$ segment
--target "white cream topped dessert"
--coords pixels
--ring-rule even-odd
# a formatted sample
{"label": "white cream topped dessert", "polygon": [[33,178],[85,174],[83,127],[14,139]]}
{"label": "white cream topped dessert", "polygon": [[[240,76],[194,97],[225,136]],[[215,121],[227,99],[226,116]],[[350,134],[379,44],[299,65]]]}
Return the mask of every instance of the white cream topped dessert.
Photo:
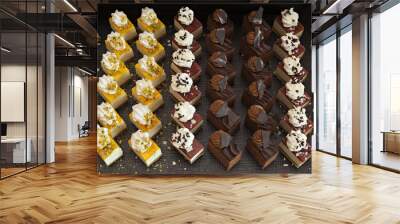
{"label": "white cream topped dessert", "polygon": [[116,81],[115,81],[113,77],[105,75],[103,75],[103,76],[99,78],[98,83],[98,88],[99,88],[104,92],[111,95],[116,94],[118,89],[118,85]]}
{"label": "white cream topped dessert", "polygon": [[136,81],[136,91],[137,95],[142,96],[147,99],[153,99],[155,98],[156,90],[153,85],[151,81],[143,79]]}
{"label": "white cream topped dessert", "polygon": [[307,125],[308,121],[305,108],[298,107],[294,107],[296,108],[289,109],[287,113],[288,115],[288,120],[291,125],[296,128],[301,128]]}
{"label": "white cream topped dessert", "polygon": [[148,7],[144,7],[146,8],[142,8],[141,13],[141,17],[140,17],[145,24],[149,26],[154,25],[152,24],[157,24],[159,21],[157,15],[153,9]]}
{"label": "white cream topped dessert", "polygon": [[117,114],[111,104],[104,102],[97,106],[97,114],[100,123],[108,125],[116,125],[117,123]]}
{"label": "white cream topped dessert", "polygon": [[172,90],[181,93],[189,93],[193,84],[193,80],[191,78],[189,74],[185,73],[178,73],[172,76],[171,87]]}
{"label": "white cream topped dessert", "polygon": [[289,8],[291,9],[286,9],[281,12],[282,18],[282,23],[283,27],[288,28],[292,28],[297,26],[298,24],[298,22],[299,16],[297,12],[295,12],[293,8]]}
{"label": "white cream topped dessert", "polygon": [[116,10],[115,12],[111,14],[111,18],[113,23],[117,26],[120,27],[124,27],[128,25],[128,19],[126,15],[123,11],[120,11]]}
{"label": "white cream topped dessert", "polygon": [[151,147],[152,143],[152,142],[148,133],[140,130],[137,131],[131,135],[130,142],[131,145],[134,150],[142,153],[146,151]]}
{"label": "white cream topped dessert", "polygon": [[157,69],[158,65],[154,58],[149,56],[143,55],[143,57],[142,58],[138,60],[138,62],[142,69],[149,73],[153,76],[156,76],[157,74]]}
{"label": "white cream topped dessert", "polygon": [[153,49],[157,47],[158,43],[157,39],[155,38],[154,34],[146,31],[145,31],[139,34],[139,42],[145,47],[149,49]]}
{"label": "white cream topped dessert", "polygon": [[132,119],[142,125],[147,126],[151,125],[152,120],[154,117],[154,115],[152,111],[145,105],[139,103],[133,106],[132,107]]}
{"label": "white cream topped dessert", "polygon": [[194,18],[194,14],[193,10],[192,10],[188,7],[181,7],[178,13],[178,18],[177,16],[178,21],[184,25],[189,25],[193,22]]}
{"label": "white cream topped dessert", "polygon": [[298,152],[302,150],[307,148],[307,136],[304,134],[299,130],[294,131],[292,130],[286,137],[286,145],[290,151],[294,152]]}
{"label": "white cream topped dessert", "polygon": [[100,149],[105,149],[107,147],[111,144],[111,137],[109,133],[108,128],[98,127],[97,128],[97,148]]}
{"label": "white cream topped dessert", "polygon": [[290,56],[283,59],[283,67],[286,72],[289,76],[294,76],[299,74],[303,69],[302,64],[301,66],[300,60],[298,57],[294,56]]}
{"label": "white cream topped dessert", "polygon": [[173,135],[172,133],[171,141],[174,147],[178,149],[182,149],[188,152],[192,151],[192,146],[194,139],[194,135],[186,128],[179,128]]}
{"label": "white cream topped dessert", "polygon": [[304,88],[305,88],[303,84],[301,83],[295,83],[291,81],[290,81],[285,84],[286,90],[286,95],[292,100],[296,100],[300,99],[304,97]]}
{"label": "white cream topped dessert", "polygon": [[183,102],[180,102],[176,103],[174,107],[175,109],[174,115],[172,115],[180,121],[185,123],[186,122],[187,122],[194,118],[193,117],[196,111],[196,108],[188,102],[187,101]]}
{"label": "white cream topped dessert", "polygon": [[174,39],[179,46],[186,47],[190,47],[193,43],[194,38],[193,34],[184,29],[180,29],[179,31],[174,34]]}
{"label": "white cream topped dessert", "polygon": [[281,46],[289,55],[293,55],[294,54],[296,49],[300,46],[300,41],[298,37],[292,33],[287,33],[286,35],[282,36],[281,37]]}
{"label": "white cream topped dessert", "polygon": [[107,41],[111,47],[115,50],[120,51],[124,50],[126,47],[126,42],[124,38],[119,34],[121,33],[115,32],[111,32],[111,33],[107,35],[106,43]]}
{"label": "white cream topped dessert", "polygon": [[120,66],[120,61],[115,53],[110,52],[106,52],[106,53],[102,55],[102,60],[101,62],[102,66],[108,70],[112,71],[114,72],[118,70]]}
{"label": "white cream topped dessert", "polygon": [[191,68],[194,61],[195,61],[195,57],[191,50],[187,49],[179,49],[175,51],[174,51],[172,55],[172,59],[173,63],[180,67],[187,68]]}

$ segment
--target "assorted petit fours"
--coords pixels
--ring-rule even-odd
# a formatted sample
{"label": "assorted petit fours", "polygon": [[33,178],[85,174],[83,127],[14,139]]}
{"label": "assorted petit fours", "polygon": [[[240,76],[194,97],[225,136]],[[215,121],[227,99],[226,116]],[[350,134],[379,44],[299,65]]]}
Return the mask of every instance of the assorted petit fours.
{"label": "assorted petit fours", "polygon": [[128,41],[136,37],[137,34],[135,26],[132,23],[127,17],[127,16],[123,11],[119,11],[117,10],[113,13],[111,13],[111,17],[109,18],[109,22],[112,29],[116,32],[120,33],[124,38],[124,39]]}
{"label": "assorted petit fours", "polygon": [[137,64],[135,64],[135,66],[136,74],[140,77],[144,79],[149,80],[151,81],[154,87],[156,87],[166,79],[166,75],[164,69],[159,65],[157,63],[154,58],[155,57],[149,57],[145,55],[140,59],[139,59]]}
{"label": "assorted petit fours", "polygon": [[116,111],[112,106],[111,104],[104,102],[97,106],[97,119],[101,126],[105,127],[109,130],[111,137],[115,137],[124,130],[127,128],[126,124],[119,114]]}
{"label": "assorted petit fours", "polygon": [[111,135],[108,128],[102,127],[97,127],[97,153],[107,166],[109,166],[112,164],[121,157],[122,157],[123,153],[122,149],[120,147],[111,136]]}
{"label": "assorted petit fours", "polygon": [[272,28],[275,33],[280,36],[286,35],[288,33],[293,33],[300,38],[302,36],[304,29],[303,25],[299,22],[299,16],[297,12],[295,12],[293,8],[289,8],[291,9],[286,9],[282,11],[280,16],[277,17],[274,21],[273,28]]}
{"label": "assorted petit fours", "polygon": [[264,80],[258,80],[252,82],[247,89],[244,90],[242,97],[242,103],[247,106],[249,107],[252,105],[256,104],[262,106],[266,112],[270,111],[275,101],[273,97],[271,96],[265,83]]}
{"label": "assorted petit fours", "polygon": [[207,50],[210,55],[215,52],[218,51],[222,52],[226,54],[228,59],[231,60],[235,52],[235,48],[231,40],[227,38],[226,34],[226,30],[223,28],[213,29],[209,34],[206,35],[205,42]]}
{"label": "assorted petit fours", "polygon": [[220,100],[226,101],[227,102],[229,106],[233,106],[236,98],[236,94],[233,89],[228,83],[228,78],[229,77],[217,74],[213,76],[212,77],[209,81],[206,92],[208,97],[211,101]]}
{"label": "assorted petit fours", "polygon": [[207,120],[218,130],[220,129],[230,134],[234,134],[235,133],[239,130],[240,126],[240,117],[230,108],[229,107],[227,102],[222,100],[214,100],[209,107],[207,114]]}
{"label": "assorted petit fours", "polygon": [[117,81],[118,85],[122,85],[128,81],[131,77],[130,70],[126,67],[125,63],[120,60],[115,53],[107,52],[106,53],[102,55],[101,65],[102,69],[107,75],[111,76]]}
{"label": "assorted petit fours", "polygon": [[249,151],[252,156],[257,162],[261,167],[263,169],[270,165],[277,157],[279,153],[279,150],[275,141],[272,137],[272,133],[273,132],[260,129],[256,131],[255,131],[253,135],[249,138],[246,146],[246,150]]}
{"label": "assorted petit fours", "polygon": [[136,42],[136,46],[139,52],[143,55],[149,56],[150,57],[154,57],[155,60],[158,61],[164,58],[165,54],[165,50],[163,46],[158,42],[153,33],[152,33],[145,31],[141,33],[140,32],[138,40]]}
{"label": "assorted petit fours", "polygon": [[242,151],[238,149],[237,145],[233,142],[232,136],[228,133],[222,130],[218,130],[211,134],[209,138],[208,144],[207,147],[208,149],[219,162],[224,166],[227,171],[231,170],[240,160],[242,156]]}
{"label": "assorted petit fours", "polygon": [[171,143],[174,148],[191,164],[195,162],[200,156],[204,154],[204,146],[198,141],[190,130],[186,128],[179,128],[176,132],[172,134],[171,139]]}
{"label": "assorted petit fours", "polygon": [[185,102],[179,102],[175,104],[171,114],[172,119],[177,123],[180,127],[189,129],[192,133],[194,133],[198,131],[203,123],[203,117],[198,113],[196,113],[196,108],[188,102],[184,101]]}
{"label": "assorted petit fours", "polygon": [[145,105],[139,103],[132,106],[132,111],[129,115],[129,117],[133,124],[140,130],[144,132],[148,132],[149,136],[152,137],[156,135],[160,130],[162,126],[161,122],[153,112]]}
{"label": "assorted petit fours", "polygon": [[273,47],[273,50],[276,56],[281,60],[282,60],[287,57],[294,56],[301,59],[304,54],[305,50],[305,48],[300,42],[299,38],[295,35],[292,33],[287,33],[279,38],[275,43]]}
{"label": "assorted petit fours", "polygon": [[183,49],[187,49],[191,50],[193,54],[197,57],[201,56],[202,48],[198,41],[195,40],[193,34],[186,30],[182,29],[179,29],[174,35],[174,37],[171,42],[172,47],[174,50]]}
{"label": "assorted petit fours", "polygon": [[170,89],[169,87],[169,91],[173,97],[177,102],[182,102],[186,101],[193,105],[197,104],[199,101],[202,95],[197,85],[193,85],[193,81],[191,77],[190,77],[188,73],[178,73],[174,75],[172,75]]}
{"label": "assorted petit fours", "polygon": [[264,11],[263,7],[259,7],[258,10],[255,10],[249,13],[248,15],[244,16],[242,26],[244,32],[247,33],[253,31],[258,27],[261,31],[265,40],[269,38],[272,31],[270,26],[269,25],[263,18],[263,11]]}
{"label": "assorted petit fours", "polygon": [[154,34],[155,38],[159,39],[165,35],[166,33],[166,28],[164,24],[161,20],[158,19],[157,15],[153,9],[148,7],[142,8],[141,15],[137,20],[138,26],[140,30],[149,32]]}
{"label": "assorted petit fours", "polygon": [[190,49],[178,49],[172,53],[172,56],[171,69],[175,74],[178,73],[185,73],[189,74],[193,81],[197,82],[200,78],[201,72],[202,71],[201,66],[197,63],[195,61],[195,56]]}
{"label": "assorted petit fours", "polygon": [[302,166],[310,157],[311,159],[311,146],[307,141],[307,136],[299,130],[295,130],[297,131],[292,131],[286,135],[286,136],[279,145],[280,146],[280,150],[288,160],[289,160],[298,168]]}
{"label": "assorted petit fours", "polygon": [[234,25],[232,21],[229,19],[227,14],[225,10],[221,9],[216,9],[212,14],[208,16],[207,23],[207,30],[210,31],[211,31],[218,28],[224,28],[226,32],[226,36],[230,38],[233,34],[234,29]]}
{"label": "assorted petit fours", "polygon": [[105,45],[108,51],[109,51],[116,54],[116,55],[120,60],[124,62],[132,58],[134,55],[133,51],[130,45],[129,45],[121,34],[117,32],[111,32],[111,33],[107,35],[107,37],[105,41]]}
{"label": "assorted petit fours", "polygon": [[282,88],[278,90],[277,97],[279,101],[289,109],[297,107],[306,107],[310,102],[311,104],[311,97],[308,93],[304,91],[305,88],[303,84],[301,83],[290,80],[290,81],[285,84]]}
{"label": "assorted petit fours", "polygon": [[128,141],[128,144],[132,150],[143,162],[148,167],[152,165],[155,162],[162,156],[162,152],[160,148],[150,137],[149,133],[145,132],[141,130],[139,130],[134,133],[133,133]]}
{"label": "assorted petit fours", "polygon": [[294,107],[296,108],[289,109],[286,115],[282,118],[280,122],[280,126],[288,133],[289,133],[293,130],[300,130],[306,135],[308,135],[312,133],[313,129],[313,125],[312,120],[308,118],[306,112],[305,108],[298,107]]}
{"label": "assorted petit fours", "polygon": [[217,74],[222,75],[228,78],[229,83],[233,83],[236,75],[236,70],[233,65],[229,62],[227,57],[225,53],[224,52],[216,51],[208,58],[207,65],[206,73],[211,77]]}
{"label": "assorted petit fours", "polygon": [[128,101],[128,97],[126,93],[118,84],[112,76],[103,75],[103,76],[98,79],[97,86],[97,91],[102,97],[105,101],[109,103],[116,109],[123,104]]}
{"label": "assorted petit fours", "polygon": [[251,105],[248,110],[246,116],[245,123],[246,127],[252,132],[257,131],[255,130],[261,129],[271,131],[275,131],[277,125],[275,120],[274,120],[272,116],[268,115],[262,106],[258,105]]}
{"label": "assorted petit fours", "polygon": [[137,102],[147,106],[151,111],[154,111],[164,104],[163,98],[159,91],[154,87],[151,81],[145,79],[141,79],[137,81],[136,81],[135,85],[132,89],[132,94],[135,99]]}
{"label": "assorted petit fours", "polygon": [[284,58],[282,62],[279,62],[274,73],[278,78],[279,79],[285,83],[289,81],[289,80],[293,80],[296,82],[303,82],[307,77],[309,73],[305,68],[303,68],[300,62],[300,59],[294,56],[289,56],[291,57]]}
{"label": "assorted petit fours", "polygon": [[253,56],[257,56],[261,58],[262,59],[264,63],[268,63],[272,56],[273,56],[273,52],[270,46],[268,46],[264,40],[263,34],[262,33],[259,27],[255,27],[257,28],[253,31],[248,32],[242,39],[240,45],[240,50],[245,60],[246,60]]}
{"label": "assorted petit fours", "polygon": [[203,31],[203,27],[201,22],[194,16],[194,12],[188,7],[183,7],[179,9],[178,13],[174,18],[174,26],[176,30],[180,30],[182,29],[186,30],[191,33],[194,37],[195,38],[199,38],[201,35]]}
{"label": "assorted petit fours", "polygon": [[242,68],[242,77],[249,82],[252,82],[258,80],[264,80],[264,83],[268,86],[270,86],[272,81],[272,72],[270,72],[265,64],[261,58],[257,56],[251,56],[244,64]]}

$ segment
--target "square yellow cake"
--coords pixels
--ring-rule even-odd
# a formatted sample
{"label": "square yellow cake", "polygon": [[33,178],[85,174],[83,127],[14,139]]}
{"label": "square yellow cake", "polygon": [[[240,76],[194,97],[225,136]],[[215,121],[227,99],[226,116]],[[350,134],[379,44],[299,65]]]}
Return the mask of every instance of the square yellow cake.
{"label": "square yellow cake", "polygon": [[113,138],[115,137],[124,130],[127,128],[126,124],[119,114],[116,111],[112,106],[111,104],[104,102],[97,106],[97,119],[101,126],[107,128],[110,132],[110,133]]}
{"label": "square yellow cake", "polygon": [[132,107],[132,111],[129,115],[129,117],[132,123],[140,130],[144,132],[148,132],[149,136],[152,137],[156,135],[160,130],[162,125],[161,126],[161,122],[153,112],[145,105],[138,103],[140,104],[137,104]]}
{"label": "square yellow cake", "polygon": [[132,77],[129,70],[126,66],[125,63],[118,58],[115,53],[107,52],[102,56],[101,66],[103,71],[108,75],[113,77],[117,82],[120,86],[124,84]]}
{"label": "square yellow cake", "polygon": [[128,141],[128,143],[130,147],[133,151],[145,164],[148,168],[150,166],[160,158],[162,154],[162,152],[159,146],[152,140],[147,132],[143,132],[139,130],[137,131],[131,135],[131,137]]}
{"label": "square yellow cake", "polygon": [[154,33],[155,37],[158,39],[162,37],[166,34],[166,28],[163,22],[158,19],[157,15],[152,8],[146,7],[142,9],[141,15],[137,20],[138,26],[140,30],[149,32]]}
{"label": "square yellow cake", "polygon": [[117,10],[113,13],[111,13],[111,17],[109,18],[109,22],[111,27],[114,31],[119,33],[123,36],[126,41],[130,40],[136,37],[137,34],[135,26],[132,23],[127,17],[125,13],[122,11]]}
{"label": "square yellow cake", "polygon": [[103,127],[98,127],[97,130],[97,153],[107,166],[109,166],[112,164],[121,157],[122,157],[123,153],[122,149],[119,146],[111,136],[108,129]]}
{"label": "square yellow cake", "polygon": [[154,87],[156,87],[166,79],[166,75],[164,69],[159,65],[158,65],[153,57],[143,56],[143,58],[139,59],[137,64],[135,64],[135,68],[137,75],[144,79],[149,80],[151,81]]}
{"label": "square yellow cake", "polygon": [[125,62],[126,61],[130,59],[134,56],[132,48],[129,45],[126,41],[121,35],[120,33],[116,32],[111,32],[111,33],[107,35],[107,39],[105,40],[105,44],[108,51],[115,53],[120,60]]}
{"label": "square yellow cake", "polygon": [[137,102],[147,106],[152,111],[154,111],[158,109],[163,103],[163,98],[159,91],[153,86],[151,80],[142,79],[137,81],[136,80],[136,85],[132,89],[132,94],[135,99]]}
{"label": "square yellow cake", "polygon": [[153,33],[150,33],[145,31],[145,32],[139,34],[139,38],[136,42],[136,46],[139,52],[144,55],[152,57],[157,61],[161,60],[165,55],[165,51],[164,47],[160,44],[154,36]]}
{"label": "square yellow cake", "polygon": [[109,103],[116,109],[123,104],[128,100],[128,97],[125,91],[121,88],[119,86],[115,80],[112,76],[103,75],[103,76],[99,78],[97,85],[97,90],[104,100]]}

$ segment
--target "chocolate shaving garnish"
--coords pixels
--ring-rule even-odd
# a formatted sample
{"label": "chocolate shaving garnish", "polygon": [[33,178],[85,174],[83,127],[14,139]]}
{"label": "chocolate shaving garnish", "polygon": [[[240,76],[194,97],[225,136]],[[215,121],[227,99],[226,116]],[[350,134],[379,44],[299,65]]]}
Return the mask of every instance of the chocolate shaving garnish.
{"label": "chocolate shaving garnish", "polygon": [[260,99],[264,96],[265,88],[266,88],[265,84],[263,80],[257,80],[256,83],[257,85],[258,99]]}
{"label": "chocolate shaving garnish", "polygon": [[229,108],[227,102],[224,102],[217,112],[216,112],[215,116],[219,118],[224,117],[228,115]]}
{"label": "chocolate shaving garnish", "polygon": [[262,139],[262,145],[263,147],[261,148],[265,148],[269,145],[270,141],[271,132],[270,131],[266,131],[262,130],[261,133],[262,137],[261,135]]}
{"label": "chocolate shaving garnish", "polygon": [[226,12],[222,9],[218,9],[214,11],[213,15],[213,19],[217,22],[221,24],[223,24],[227,23],[228,16]]}
{"label": "chocolate shaving garnish", "polygon": [[263,11],[263,7],[259,7],[259,8],[256,13],[252,20],[252,23],[255,24],[260,24],[262,23]]}
{"label": "chocolate shaving garnish", "polygon": [[263,39],[261,31],[259,27],[256,27],[255,30],[255,35],[253,45],[254,48],[259,49],[261,45],[262,37]]}
{"label": "chocolate shaving garnish", "polygon": [[226,89],[227,85],[228,76],[227,78],[227,76],[223,76],[225,77],[219,81],[219,91],[222,92]]}
{"label": "chocolate shaving garnish", "polygon": [[266,122],[268,118],[268,116],[264,110],[263,110],[258,114],[257,118],[257,122],[260,124],[262,124],[266,123]]}
{"label": "chocolate shaving garnish", "polygon": [[225,29],[223,28],[219,28],[215,30],[215,33],[218,43],[222,45],[224,44],[225,36]]}
{"label": "chocolate shaving garnish", "polygon": [[220,67],[225,67],[227,63],[228,60],[226,54],[222,52],[218,51],[214,53],[213,53],[210,59],[214,66],[217,67],[222,68]]}
{"label": "chocolate shaving garnish", "polygon": [[264,63],[262,59],[258,57],[256,57],[255,66],[256,71],[258,72],[262,71],[264,67]]}
{"label": "chocolate shaving garnish", "polygon": [[229,146],[231,142],[232,138],[229,134],[223,131],[220,131],[220,148],[225,148]]}

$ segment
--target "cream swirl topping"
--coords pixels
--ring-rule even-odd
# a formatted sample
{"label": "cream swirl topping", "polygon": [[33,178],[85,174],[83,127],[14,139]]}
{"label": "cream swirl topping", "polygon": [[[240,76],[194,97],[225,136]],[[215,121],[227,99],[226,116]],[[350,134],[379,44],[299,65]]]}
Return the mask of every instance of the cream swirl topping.
{"label": "cream swirl topping", "polygon": [[118,70],[120,65],[120,61],[116,55],[115,53],[107,52],[106,53],[102,55],[102,59],[101,63],[104,67],[106,69],[114,72]]}
{"label": "cream swirl topping", "polygon": [[111,32],[111,33],[107,35],[107,39],[106,40],[110,45],[113,49],[121,51],[119,50],[121,50],[125,49],[126,45],[126,41],[125,40],[120,34],[121,33],[115,32]]}
{"label": "cream swirl topping", "polygon": [[111,104],[104,102],[97,106],[97,115],[99,119],[100,122],[105,124],[108,125],[113,125],[117,123],[117,114]]}
{"label": "cream swirl topping", "polygon": [[286,145],[290,151],[295,152],[301,151],[301,150],[306,148],[307,144],[307,136],[300,131],[301,130],[297,130],[295,131],[291,131],[286,137]]}
{"label": "cream swirl topping", "polygon": [[148,7],[144,7],[146,8],[142,8],[141,14],[141,18],[142,20],[145,24],[150,26],[151,25],[158,23],[158,19],[157,15],[153,9]]}
{"label": "cream swirl topping", "polygon": [[190,131],[189,129],[185,128],[179,128],[173,135],[172,133],[171,141],[174,147],[185,150],[187,152],[189,152],[193,150],[192,145],[194,140],[194,136]]}
{"label": "cream swirl topping", "polygon": [[305,88],[303,84],[301,83],[295,83],[291,81],[290,81],[285,84],[286,90],[286,94],[290,99],[295,100],[299,99],[304,97],[304,88]]}
{"label": "cream swirl topping", "polygon": [[192,10],[188,7],[181,7],[178,13],[178,21],[183,24],[185,25],[189,25],[193,22],[194,18],[194,14],[193,10]]}
{"label": "cream swirl topping", "polygon": [[188,102],[187,101],[183,102],[179,102],[174,106],[175,110],[174,115],[172,115],[180,121],[185,123],[186,122],[190,121],[193,117],[196,110],[196,108]]}
{"label": "cream swirl topping", "polygon": [[172,57],[173,63],[180,67],[189,68],[191,68],[193,61],[194,63],[195,57],[191,50],[187,49],[179,49],[175,51],[174,51],[172,55]]}
{"label": "cream swirl topping", "polygon": [[286,72],[289,76],[293,76],[299,74],[303,69],[302,64],[301,66],[300,60],[298,57],[292,56],[290,56],[283,59],[283,67]]}
{"label": "cream swirl topping", "polygon": [[132,119],[142,125],[148,126],[149,125],[150,125],[154,116],[154,115],[150,109],[145,105],[139,103],[133,106],[132,107]]}
{"label": "cream swirl topping", "polygon": [[186,47],[190,47],[192,45],[194,37],[193,34],[184,29],[180,29],[179,31],[174,34],[174,39],[180,47],[181,46]]}
{"label": "cream swirl topping", "polygon": [[140,96],[142,96],[147,99],[153,99],[155,96],[156,90],[153,85],[151,81],[145,79],[141,79],[137,81],[136,82],[136,93]]}
{"label": "cream swirl topping", "polygon": [[289,8],[291,9],[286,9],[281,12],[282,18],[282,25],[286,28],[296,27],[298,24],[298,22],[299,16],[297,12],[295,12],[293,8]]}
{"label": "cream swirl topping", "polygon": [[294,52],[300,45],[300,41],[298,37],[292,33],[287,33],[287,34],[281,37],[281,46],[287,51],[289,55],[292,55],[296,52]]}
{"label": "cream swirl topping", "polygon": [[143,57],[142,58],[138,60],[138,62],[141,68],[146,71],[152,75],[156,75],[155,72],[158,69],[156,69],[158,66],[157,62],[156,62],[154,57],[150,57],[150,56],[143,55]]}
{"label": "cream swirl topping", "polygon": [[151,49],[153,49],[157,46],[158,42],[153,33],[152,33],[145,31],[141,33],[140,32],[138,40],[144,47]]}
{"label": "cream swirl topping", "polygon": [[126,15],[123,11],[120,11],[116,10],[115,12],[111,14],[112,18],[112,22],[117,26],[119,27],[123,27],[127,25],[128,23],[128,19]]}
{"label": "cream swirl topping", "polygon": [[186,93],[190,92],[191,88],[193,84],[193,80],[192,79],[188,73],[178,73],[174,75],[172,75],[171,86],[172,90],[173,90],[180,93]]}
{"label": "cream swirl topping", "polygon": [[146,151],[151,147],[152,143],[150,138],[148,132],[144,132],[140,130],[137,131],[131,135],[130,141],[133,149],[138,152],[140,152],[142,153]]}
{"label": "cream swirl topping", "polygon": [[306,125],[307,125],[308,118],[307,117],[305,108],[295,107],[296,108],[289,109],[287,115],[288,113],[288,120],[291,125],[297,128],[300,128],[305,126]]}
{"label": "cream swirl topping", "polygon": [[118,89],[118,85],[114,78],[110,76],[104,75],[103,76],[99,78],[97,86],[104,92],[108,94],[116,94]]}
{"label": "cream swirl topping", "polygon": [[97,127],[97,148],[99,149],[103,149],[107,147],[111,144],[111,138],[109,134],[108,128],[101,127]]}

